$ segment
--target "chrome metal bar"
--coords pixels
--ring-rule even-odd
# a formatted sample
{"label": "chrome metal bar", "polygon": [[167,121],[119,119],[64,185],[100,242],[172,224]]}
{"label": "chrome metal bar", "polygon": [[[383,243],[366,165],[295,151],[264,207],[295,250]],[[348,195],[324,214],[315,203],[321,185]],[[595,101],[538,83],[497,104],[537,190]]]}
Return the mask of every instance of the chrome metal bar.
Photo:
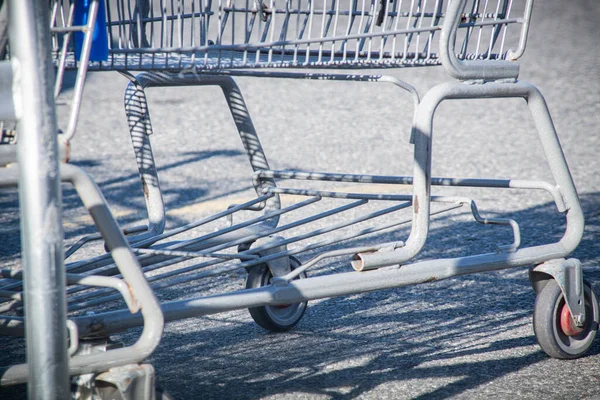
{"label": "chrome metal bar", "polygon": [[[264,230],[259,233],[242,237],[214,246],[204,246],[209,251],[218,251],[245,243],[249,243],[261,238],[298,226],[357,207],[365,203],[365,201],[358,201],[334,209],[329,211],[294,222],[290,224],[269,230]],[[150,282],[193,271],[202,268],[207,267],[225,262],[227,260],[212,260],[160,274],[147,278]],[[180,262],[186,259],[186,257],[177,257],[155,265],[152,265],[141,268],[146,272],[160,268]],[[70,299],[70,309],[74,310],[84,307],[71,307],[73,303],[101,295],[107,291],[96,291],[98,292],[82,295]],[[254,255],[259,250],[269,249],[270,247],[266,245],[260,248],[248,250],[239,254],[244,255]],[[260,262],[247,261],[246,263],[240,264],[240,266],[255,265]],[[117,299],[114,296],[110,299]],[[82,289],[74,288],[78,291]],[[91,305],[97,303],[87,303]],[[308,199],[314,200],[319,198]],[[302,201],[300,204],[306,203]],[[178,245],[172,247],[174,248]]]}
{"label": "chrome metal bar", "polygon": [[412,201],[412,195],[376,194],[378,193],[356,193],[338,192],[302,189],[274,187],[265,189],[270,193],[297,195],[306,196],[315,196],[336,198],[351,199],[379,200],[398,201]]}
{"label": "chrome metal bar", "polygon": [[51,28],[51,32],[54,33],[65,33],[82,32],[86,32],[87,30],[87,26],[67,26],[63,27],[55,27]]}
{"label": "chrome metal bar", "polygon": [[202,251],[198,252],[178,251],[157,249],[134,249],[134,253],[147,254],[155,254],[162,255],[175,256],[189,258],[217,258],[229,260],[232,259],[238,259],[242,260],[255,259],[260,258],[256,255],[232,254],[223,253],[205,252]]}
{"label": "chrome metal bar", "polygon": [[[247,268],[283,257],[298,254],[334,244],[401,225],[410,222],[410,218],[379,226],[369,227],[358,232],[350,233],[314,243],[298,248],[268,255],[256,260],[246,261],[236,265],[229,265],[215,269],[201,272],[193,275],[179,277],[166,282],[151,285],[156,290],[221,274],[235,271],[241,268]],[[282,245],[286,245],[312,237],[335,231],[346,227],[409,207],[411,203],[404,203],[364,215],[358,218],[336,224],[287,239],[270,245],[266,245],[248,250],[241,254],[255,254]],[[283,226],[275,228],[273,232],[265,232],[261,237],[273,234],[322,218],[324,214],[332,215],[367,203],[363,200],[349,204],[342,207]],[[225,261],[209,261],[147,278],[151,282],[161,280],[174,276],[222,263]],[[118,299],[118,296],[112,295],[106,297],[70,307],[74,311],[109,301]],[[360,251],[364,247],[343,249],[345,255]],[[461,205],[455,205],[431,214],[443,212],[459,207]],[[82,298],[95,297],[94,294]],[[381,244],[376,247],[381,248]]]}
{"label": "chrome metal bar", "polygon": [[54,76],[51,55],[51,38],[49,28],[50,15],[47,0],[9,0],[9,37],[13,70],[14,100],[18,126],[18,152],[19,190],[24,277],[27,356],[28,364],[22,368],[29,377],[28,392],[31,399],[51,399],[68,398],[70,394],[68,374],[68,353],[66,319],[65,277],[62,245],[63,237],[61,217],[61,195],[58,159],[57,128],[53,90]]}
{"label": "chrome metal bar", "polygon": [[[242,241],[249,240],[257,234],[251,235],[232,236],[229,240],[223,240],[211,243],[211,239],[220,236],[225,236],[229,233],[272,217],[272,215],[264,215],[255,219],[209,234],[200,237],[192,240],[166,247],[161,251],[168,257],[157,259],[155,250],[149,249],[153,254],[139,257],[140,261],[146,263],[142,269],[144,272],[148,272],[178,263],[190,258],[192,253],[183,251],[190,248],[194,248],[194,244],[202,245],[202,248],[212,251],[216,251],[235,246],[239,244],[240,237]],[[272,214],[280,214],[294,210],[316,202],[321,198],[315,197],[276,211]],[[93,293],[90,293],[70,298],[70,303],[74,303],[78,301],[86,300],[92,297],[96,297],[107,292],[99,290]],[[107,273],[107,269],[113,269],[114,267],[109,265],[94,269],[88,272],[97,274],[102,273]],[[67,289],[67,294],[73,294],[85,290],[81,286]],[[229,258],[244,258],[248,257],[255,258],[253,254],[241,254],[233,255]],[[197,254],[209,254],[205,251],[203,252],[194,252]],[[156,280],[157,276],[150,278],[150,280]],[[5,289],[13,287],[9,284]],[[180,273],[183,271],[179,270],[174,273]],[[224,261],[212,261],[216,263]],[[233,245],[228,243],[233,241]],[[179,251],[176,249],[184,249]],[[253,201],[260,200],[259,198]]]}
{"label": "chrome metal bar", "polygon": [[[135,243],[136,247],[146,246],[156,242],[176,235],[209,223],[224,217],[229,216],[236,212],[243,210],[263,202],[273,196],[269,194],[257,197],[257,198],[236,206],[231,207],[224,211],[214,214],[209,217],[185,225],[141,241]],[[259,217],[254,222],[258,222],[264,219],[264,217]],[[238,229],[242,226],[236,225]],[[250,225],[248,224],[244,226]]]}
{"label": "chrome metal bar", "polygon": [[75,85],[73,92],[73,97],[68,125],[65,133],[61,136],[61,140],[67,143],[71,140],[75,133],[84,89],[92,43],[95,25],[99,7],[99,1],[105,0],[90,0],[87,24],[85,27],[85,33],[81,53],[81,59],[77,73]]}
{"label": "chrome metal bar", "polygon": [[[487,254],[465,257],[422,261],[397,267],[386,268],[364,272],[351,272],[320,276],[286,282],[285,279],[265,287],[192,299],[162,303],[162,308],[166,321],[171,321],[251,307],[270,305],[280,305],[337,296],[341,296],[430,282],[462,275],[513,268],[529,264],[530,257],[536,253],[550,250],[553,246],[543,245],[530,248],[522,252],[515,258],[513,254]],[[78,325],[81,336],[103,333],[118,332],[140,325],[141,321],[138,315],[132,315],[124,310],[97,315],[75,318],[74,322]],[[15,334],[22,328],[22,322],[15,318],[1,318],[0,322],[11,326]]]}
{"label": "chrome metal bar", "polygon": [[[72,34],[68,32],[63,38],[63,45],[61,51],[60,58],[57,67],[57,74],[54,89],[54,95],[56,99],[62,90],[66,59],[70,41]],[[67,24],[68,28],[72,26],[74,14],[75,3],[72,3],[69,8]],[[55,28],[50,29],[54,32]]]}

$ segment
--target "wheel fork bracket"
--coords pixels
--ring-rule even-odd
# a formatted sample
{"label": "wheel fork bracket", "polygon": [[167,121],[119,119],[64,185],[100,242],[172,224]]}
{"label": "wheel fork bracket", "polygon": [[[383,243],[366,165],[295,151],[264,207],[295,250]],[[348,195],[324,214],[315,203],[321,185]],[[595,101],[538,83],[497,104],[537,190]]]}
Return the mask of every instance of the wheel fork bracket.
{"label": "wheel fork bracket", "polygon": [[[279,242],[283,242],[284,238],[279,236],[270,236],[268,237],[259,239],[254,243],[257,247],[256,250],[261,257],[266,257],[273,254],[287,251],[287,244],[275,245]],[[283,276],[291,272],[290,256],[283,256],[280,258],[272,259],[268,259],[266,263],[273,277],[278,277]]]}
{"label": "wheel fork bracket", "polygon": [[540,280],[544,280],[538,273],[546,274],[550,276],[556,281],[562,292],[567,306],[577,327],[583,327],[586,318],[585,311],[585,302],[583,284],[583,278],[581,262],[577,259],[571,259],[561,259],[548,261],[535,267],[530,270],[530,279],[535,288]]}

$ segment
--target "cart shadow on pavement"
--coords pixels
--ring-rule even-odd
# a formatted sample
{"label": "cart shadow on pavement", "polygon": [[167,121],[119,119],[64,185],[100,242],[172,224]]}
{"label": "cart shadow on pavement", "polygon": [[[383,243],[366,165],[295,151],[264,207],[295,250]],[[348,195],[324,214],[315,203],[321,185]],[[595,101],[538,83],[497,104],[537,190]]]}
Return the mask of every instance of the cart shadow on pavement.
{"label": "cart shadow on pavement", "polygon": [[[96,182],[109,203],[113,203],[121,207],[133,207],[138,208],[142,203],[134,200],[143,200],[143,192],[139,175],[137,171],[130,174]],[[190,151],[178,152],[179,160],[158,166],[157,170],[160,180],[160,173],[187,165],[191,165],[208,159],[221,157],[230,158],[241,156],[245,153],[238,150],[224,149],[209,151]],[[176,192],[163,191],[163,196],[168,197],[174,193],[178,195],[165,203],[165,207],[169,209],[175,206],[181,206],[182,202],[186,203],[197,201],[200,197],[204,201],[209,200],[208,195],[208,182],[196,174],[194,183],[196,187],[178,187]],[[74,190],[66,190],[63,200],[63,208],[67,209],[81,205],[79,198]],[[77,166],[87,167],[90,162],[98,162],[94,160],[71,161],[71,163]]]}
{"label": "cart shadow on pavement", "polygon": [[[177,398],[207,398],[254,399],[287,394],[291,397],[350,399],[364,395],[370,398],[448,398],[479,387],[548,359],[538,348],[530,329],[520,336],[503,339],[505,331],[515,330],[527,323],[532,308],[521,309],[499,319],[497,311],[471,305],[457,306],[446,300],[441,309],[434,307],[416,312],[390,312],[369,318],[347,315],[332,319],[330,315],[320,318],[310,312],[297,329],[287,334],[268,334],[255,327],[241,324],[219,329],[210,329],[185,335],[174,334],[154,355],[152,361],[157,368],[159,383]],[[359,313],[379,308],[376,300],[366,295],[360,305],[335,306],[339,313]],[[392,381],[402,392],[377,392],[377,388]],[[314,306],[323,312],[332,311],[325,303]],[[598,354],[600,347],[597,342],[590,354]],[[423,298],[437,287],[422,290]],[[208,321],[199,320],[194,323],[200,326]],[[507,289],[504,297],[513,295]],[[416,320],[425,322],[410,323]]]}
{"label": "cart shadow on pavement", "polygon": [[[135,173],[97,182],[111,209],[126,210],[115,216],[122,227],[134,223],[145,224],[146,213],[139,173]],[[16,188],[0,191],[0,222],[2,226],[0,233],[0,259],[13,259],[20,255],[20,242],[18,192]],[[65,184],[63,188],[62,208],[65,214],[63,218],[64,222],[70,224],[65,229],[65,239],[77,238],[96,231],[83,207],[81,200],[73,187]],[[201,198],[206,201],[233,194],[211,193],[212,182],[207,179],[202,181],[201,176],[196,176],[192,186],[163,190],[166,210],[195,203]],[[191,151],[178,153],[179,160],[157,167],[158,174],[186,165],[191,165],[207,159],[221,157],[230,158],[243,156],[243,152],[236,150],[225,149],[216,151]],[[103,168],[102,161],[85,159],[70,161],[71,164],[84,168],[93,176],[95,167]],[[85,215],[83,223],[78,220],[74,223],[68,219],[78,212],[77,216]],[[169,217],[172,223],[184,223],[175,217]],[[245,186],[241,191],[248,190]]]}
{"label": "cart shadow on pavement", "polygon": [[[177,398],[238,398],[242,399],[275,398],[324,398],[347,399],[364,396],[370,398],[448,398],[474,391],[474,397],[494,397],[515,398],[510,375],[542,363],[557,363],[559,369],[576,373],[586,362],[587,357],[572,361],[551,360],[538,346],[530,323],[535,297],[528,280],[526,268],[463,276],[439,282],[313,302],[303,319],[294,330],[283,334],[270,334],[253,324],[244,310],[178,322],[167,328],[163,342],[150,361],[157,367],[159,383]],[[600,193],[590,193],[580,196],[587,223],[584,238],[573,256],[581,258],[585,266],[585,277],[598,289],[600,285],[600,259],[597,250],[597,233],[600,227]],[[525,219],[524,230],[529,234],[543,232],[547,236],[559,238],[564,229],[564,217],[553,219],[553,204],[544,204],[509,215],[520,221]],[[455,247],[448,250],[449,256],[483,250],[480,244],[458,239],[454,236]],[[519,396],[538,397],[547,394],[552,397],[552,389],[533,384],[519,387]],[[469,224],[460,223],[451,230],[467,237],[476,233]],[[432,232],[431,243],[445,241],[447,231]],[[600,354],[600,341],[598,338],[586,356],[594,357]],[[204,283],[199,282],[185,288],[191,292],[201,291]],[[581,391],[574,385],[574,397],[585,397],[587,386]],[[524,235],[524,245],[533,245],[537,241]],[[493,384],[493,391],[486,392],[486,387]]]}
{"label": "cart shadow on pavement", "polygon": [[[504,384],[506,393],[498,392],[500,384],[512,374],[542,363],[559,363],[565,374],[583,366],[587,357],[573,361],[550,360],[538,347],[530,325],[535,296],[529,285],[525,268],[464,276],[433,283],[312,302],[305,316],[296,328],[285,334],[268,334],[252,322],[245,310],[175,322],[167,326],[162,342],[149,361],[156,367],[158,383],[178,399],[196,398],[217,399],[255,399],[268,397],[321,398],[349,399],[364,396],[371,398],[449,398],[472,391],[482,398],[487,386],[495,383],[493,394],[509,398],[512,392],[509,381]],[[600,228],[600,192],[580,195],[586,219],[586,232],[580,245],[573,255],[584,262],[586,278],[598,288],[600,281],[600,268],[590,268],[600,264],[600,255],[597,251],[597,234]],[[535,244],[527,238],[539,233],[556,240],[564,230],[564,218],[556,215],[553,204],[547,203],[513,213],[509,216],[524,222],[524,245]],[[474,223],[460,222],[451,226],[452,239],[446,229],[432,230],[431,247],[442,247],[443,255],[451,257],[475,251],[489,251],[477,240],[466,240],[477,236],[482,227]],[[223,277],[215,280],[194,282],[184,285],[186,295],[216,290]],[[13,362],[10,352],[23,353],[22,341],[3,340],[2,364]],[[182,286],[161,290],[160,297],[166,300],[182,296]],[[520,395],[539,396],[552,389],[533,386],[529,390],[520,388]],[[596,340],[587,356],[595,358],[600,352],[600,340]],[[122,335],[126,341],[140,334],[136,331]],[[440,257],[435,251],[427,250],[423,257]],[[332,270],[316,270],[317,275]]]}

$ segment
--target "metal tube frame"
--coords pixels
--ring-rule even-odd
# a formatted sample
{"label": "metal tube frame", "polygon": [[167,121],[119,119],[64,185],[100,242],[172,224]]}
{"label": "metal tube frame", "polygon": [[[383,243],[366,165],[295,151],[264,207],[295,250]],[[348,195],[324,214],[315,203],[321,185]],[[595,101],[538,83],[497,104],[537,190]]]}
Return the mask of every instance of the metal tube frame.
{"label": "metal tube frame", "polygon": [[[67,164],[60,164],[60,176],[64,182],[69,182],[73,185],[102,235],[110,252],[123,277],[126,288],[114,282],[115,278],[69,275],[68,279],[82,284],[109,286],[119,290],[126,290],[130,293],[124,297],[131,308],[130,312],[140,310],[134,315],[141,317],[142,332],[137,341],[131,346],[99,353],[74,356],[61,361],[62,372],[61,379],[68,381],[68,376],[99,372],[118,366],[137,363],[148,357],[159,344],[163,329],[164,321],[160,306],[145,278],[136,259],[110,211],[100,190],[90,177],[78,167]],[[31,363],[11,366],[1,372],[0,385],[8,385],[34,381],[36,376],[27,370]],[[0,172],[0,187],[22,185],[21,172],[15,167],[9,167]],[[65,393],[48,398],[69,398],[70,388],[68,384]],[[41,329],[38,321],[28,322],[26,326]],[[65,319],[62,326],[65,333],[65,353],[67,353],[66,342],[67,323]],[[53,336],[53,332],[44,330],[39,333],[48,336]],[[49,388],[45,385],[40,387],[45,392]],[[60,294],[64,297],[64,285]],[[25,295],[30,296],[27,286]],[[71,326],[70,332],[78,331]],[[24,281],[27,285],[27,274]],[[50,302],[50,307],[56,306]]]}
{"label": "metal tube frame", "polygon": [[[381,246],[380,251],[359,253],[354,262],[363,267],[397,266],[366,272],[353,272],[294,280],[292,274],[277,278],[272,286],[191,300],[170,302],[162,305],[166,321],[248,307],[283,304],[427,282],[465,274],[503,269],[541,263],[566,257],[578,245],[583,233],[583,215],[572,180],[544,99],[535,87],[526,83],[492,82],[483,84],[445,83],[430,90],[418,107],[414,129],[415,139],[414,177],[362,177],[382,183],[404,183],[413,185],[413,228],[405,245]],[[489,98],[510,98],[524,98],[529,105],[556,185],[541,182],[510,180],[431,178],[431,161],[433,120],[436,109],[442,101],[452,99]],[[551,193],[559,212],[566,214],[567,228],[560,242],[525,248],[504,250],[495,253],[448,259],[443,259],[405,264],[420,251],[426,240],[431,213],[430,202],[436,199],[430,195],[431,183],[438,185],[543,189]],[[121,311],[74,319],[82,335],[116,332],[139,324],[139,317]],[[297,174],[291,178],[334,180],[335,174]],[[255,173],[269,179],[283,176],[291,172],[266,170]],[[348,181],[361,181],[359,175],[344,175]],[[8,319],[9,326],[18,327],[19,321]],[[271,256],[275,258],[295,252],[287,251]],[[255,264],[257,260],[249,260],[239,265]],[[272,186],[271,191],[283,191]],[[210,249],[215,252],[218,246]]]}
{"label": "metal tube frame", "polygon": [[[583,215],[575,189],[545,102],[540,92],[532,85],[525,83],[494,83],[477,85],[458,83],[448,83],[437,86],[428,93],[418,107],[415,128],[415,164],[412,182],[414,187],[413,202],[414,206],[413,227],[407,243],[391,251],[360,254],[362,262],[377,266],[396,265],[396,268],[386,268],[364,273],[354,272],[322,276],[299,280],[289,280],[290,276],[278,278],[272,286],[191,300],[170,302],[162,305],[166,320],[170,320],[214,313],[241,308],[269,305],[286,304],[326,297],[339,296],[433,281],[460,275],[536,264],[565,257],[575,249],[582,237],[584,224]],[[403,264],[420,251],[427,236],[430,216],[431,160],[433,117],[438,106],[442,101],[451,99],[486,98],[500,98],[519,97],[526,100],[532,113],[556,186],[548,184],[528,184],[523,181],[506,181],[502,183],[493,180],[465,181],[465,186],[493,187],[534,187],[547,189],[554,197],[558,210],[566,214],[567,226],[564,236],[559,242],[497,253],[419,262],[408,264]],[[78,319],[78,325],[83,332],[94,332],[90,327],[108,331],[124,329],[136,325],[135,320],[125,320],[122,313],[116,312],[100,316]],[[457,184],[461,181],[438,178],[433,181],[439,184]]]}
{"label": "metal tube frame", "polygon": [[509,83],[492,82],[483,84],[447,83],[436,86],[428,92],[417,109],[416,124],[414,131],[416,135],[413,183],[414,192],[413,197],[413,226],[405,247],[392,253],[383,254],[367,254],[361,255],[363,262],[384,266],[404,263],[414,257],[424,247],[429,228],[433,118],[438,105],[445,100],[454,99],[495,98],[524,98],[527,102],[539,135],[552,175],[564,199],[567,225],[563,238],[555,244],[518,250],[507,258],[511,266],[541,263],[556,258],[564,258],[576,248],[582,238],[584,223],[583,214],[572,178],[565,160],[563,152],[545,101],[539,90],[532,85],[523,82]]}
{"label": "metal tube frame", "polygon": [[[146,246],[152,243],[145,239],[161,234],[165,224],[165,209],[149,137],[153,132],[145,92],[145,88],[158,87],[187,86],[219,86],[223,92],[251,166],[254,172],[269,170],[268,162],[239,87],[233,78],[225,74],[163,73],[142,73],[135,77],[129,74],[124,74],[130,81],[125,94],[125,106],[132,142],[141,179],[149,219],[147,232],[133,239],[133,244],[143,239]],[[260,74],[260,76],[282,78],[372,81],[377,82],[389,82],[411,93],[416,108],[419,101],[418,93],[412,86],[404,82],[390,77],[331,74],[299,74],[280,72]],[[280,208],[280,198],[277,194],[264,202],[249,208],[255,210],[263,209],[266,214]],[[265,177],[254,187],[259,197],[265,189],[275,186],[274,180]],[[265,220],[265,228],[277,226],[278,218]]]}
{"label": "metal tube frame", "polygon": [[8,0],[9,36],[13,77],[13,98],[18,125],[19,138],[17,147],[20,173],[19,196],[21,215],[22,254],[25,290],[27,364],[22,368],[24,374],[29,376],[28,388],[29,398],[44,399],[67,398],[70,392],[68,376],[68,353],[66,319],[65,277],[62,252],[63,234],[61,216],[61,196],[58,167],[57,125],[52,87],[54,75],[50,52],[49,9],[45,0]]}
{"label": "metal tube frame", "polygon": [[[420,99],[418,93],[414,87],[403,81],[387,76],[310,73],[229,71],[216,74],[174,73],[143,73],[135,77],[127,73],[121,73],[130,80],[125,96],[125,107],[148,214],[148,229],[141,234],[128,238],[135,247],[148,246],[157,241],[200,225],[200,221],[162,234],[165,222],[165,211],[149,136],[153,133],[144,89],[151,87],[194,85],[213,85],[221,87],[253,170],[257,173],[269,170],[268,163],[240,90],[231,75],[320,80],[335,80],[390,83],[408,92],[411,96],[416,109]],[[186,243],[186,249],[190,251],[199,251],[232,240],[246,236],[254,237],[262,231],[267,231],[277,224],[280,202],[278,193],[272,191],[270,196],[265,201],[245,208],[252,210],[265,210],[265,215],[272,215],[262,222],[248,227],[252,231],[238,233],[237,236],[222,235],[214,240],[204,237]],[[69,265],[66,270],[79,273],[86,270],[101,268],[109,268],[113,261],[107,256],[100,256],[90,260]],[[272,179],[264,177],[255,181],[255,190],[259,195],[266,189],[272,189],[275,185]],[[139,258],[143,266],[166,260],[169,257],[148,255]],[[83,243],[78,243],[66,253],[71,254]]]}
{"label": "metal tube frame", "polygon": [[[54,96],[58,97],[62,89],[63,79],[65,67],[66,56],[69,42],[73,32],[80,31],[84,34],[79,65],[77,72],[69,120],[66,131],[59,136],[60,140],[66,144],[72,139],[75,134],[85,85],[85,81],[88,69],[95,26],[99,8],[99,2],[105,0],[92,0],[89,6],[87,22],[85,26],[68,26],[63,29],[56,27],[51,28],[53,33],[64,33],[65,37],[58,66],[57,78],[54,87]],[[73,22],[74,3],[70,6],[67,24],[69,25]]]}

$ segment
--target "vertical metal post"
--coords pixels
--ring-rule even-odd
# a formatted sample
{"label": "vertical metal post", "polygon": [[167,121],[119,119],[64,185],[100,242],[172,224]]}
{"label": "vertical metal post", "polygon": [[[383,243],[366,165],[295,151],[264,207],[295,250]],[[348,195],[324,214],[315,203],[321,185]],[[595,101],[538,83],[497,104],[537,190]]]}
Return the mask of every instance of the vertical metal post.
{"label": "vertical metal post", "polygon": [[9,0],[9,34],[13,80],[13,95],[18,123],[18,160],[20,177],[19,190],[21,217],[22,256],[24,275],[25,310],[27,353],[29,369],[29,399],[69,399],[68,354],[66,326],[65,276],[62,243],[63,235],[61,224],[61,200],[55,107],[53,94],[54,74],[51,57],[51,38],[49,28],[49,8],[47,0]]}

